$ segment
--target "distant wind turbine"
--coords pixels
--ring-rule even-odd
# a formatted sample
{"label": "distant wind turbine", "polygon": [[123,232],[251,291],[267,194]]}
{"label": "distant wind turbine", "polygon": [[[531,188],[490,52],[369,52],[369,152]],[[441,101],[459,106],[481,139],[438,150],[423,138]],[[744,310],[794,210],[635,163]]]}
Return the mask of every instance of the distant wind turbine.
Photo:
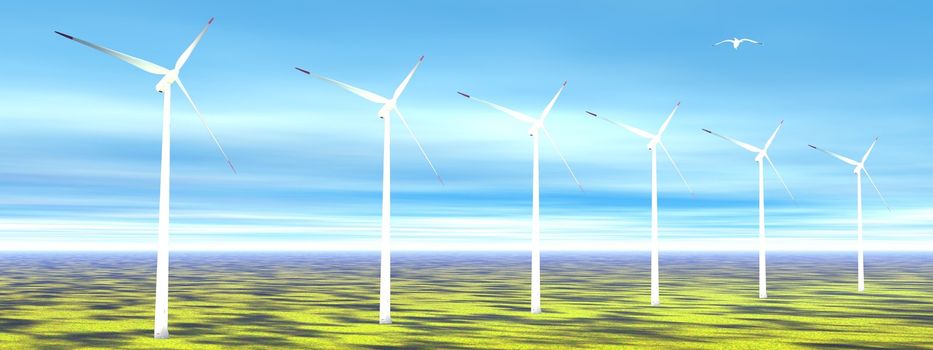
{"label": "distant wind turbine", "polygon": [[763,159],[767,160],[785,189],[792,199],[794,198],[789,189],[768,155],[767,152],[775,137],[783,124],[783,119],[762,148],[758,148],[749,144],[714,132],[707,129],[701,129],[706,132],[726,140],[746,150],[756,154],[755,161],[758,165],[759,187],[759,298],[767,298],[766,265],[766,244],[764,214],[764,191],[763,168]]}
{"label": "distant wind turbine", "polygon": [[861,175],[863,171],[886,207],[890,211],[890,207],[882,194],[873,181],[864,164],[876,143],[878,138],[875,139],[859,162],[852,159],[824,149],[815,146],[811,144],[810,147],[823,152],[846,163],[855,167],[853,171],[857,177],[857,216],[858,262],[858,292],[864,291],[864,267],[863,230],[862,207],[862,186]]}
{"label": "distant wind turbine", "polygon": [[680,105],[678,101],[674,108],[662,125],[656,134],[653,134],[626,124],[620,123],[612,120],[599,117],[596,113],[588,111],[586,113],[592,116],[606,121],[615,125],[623,128],[636,135],[649,140],[647,147],[651,154],[652,163],[651,168],[652,175],[651,182],[652,186],[651,199],[651,306],[660,304],[659,293],[659,253],[658,230],[658,200],[657,177],[657,166],[656,147],[659,146],[665,153],[676,171],[686,186],[689,192],[693,195],[692,190],[679,169],[676,163],[660,139]]}
{"label": "distant wind turbine", "polygon": [[421,56],[414,67],[395,90],[391,98],[386,98],[366,90],[355,87],[314,73],[305,69],[294,67],[299,71],[310,76],[323,80],[353,93],[369,101],[382,105],[376,115],[384,121],[383,184],[382,197],[381,250],[380,295],[380,324],[391,324],[391,293],[390,220],[391,216],[390,207],[391,200],[390,181],[391,166],[390,161],[390,152],[391,148],[390,137],[391,113],[394,112],[399,118],[418,147],[423,157],[434,173],[438,181],[443,185],[443,180],[428,157],[421,144],[411,129],[397,106],[397,101],[425,57]]}
{"label": "distant wind turbine", "polygon": [[170,116],[171,90],[172,84],[176,83],[186,97],[233,172],[237,173],[233,165],[187,91],[178,75],[180,71],[203,36],[213,21],[212,17],[194,40],[177,60],[175,66],[171,70],[145,60],[103,47],[57,31],[55,33],[121,60],[150,73],[163,76],[156,86],[156,91],[163,93],[163,119],[162,140],[158,240],[156,295],[154,338],[169,338],[168,325],[168,283],[169,259],[168,254],[169,222],[170,148]]}
{"label": "distant wind turbine", "polygon": [[745,38],[740,39],[738,38],[732,38],[734,39],[729,39],[723,40],[717,43],[712,45],[713,46],[717,46],[726,43],[731,43],[733,47],[733,48],[737,50],[743,42],[747,42],[758,45],[763,45],[763,43],[751,39]]}
{"label": "distant wind turbine", "polygon": [[457,93],[467,98],[489,106],[531,126],[528,132],[533,140],[533,160],[532,226],[532,282],[531,313],[536,314],[541,312],[540,289],[540,233],[539,210],[539,130],[545,135],[562,161],[580,190],[584,191],[582,187],[556,143],[544,126],[544,122],[562,91],[566,85],[566,80],[541,113],[537,119],[530,116],[484,100],[476,98],[462,92]]}

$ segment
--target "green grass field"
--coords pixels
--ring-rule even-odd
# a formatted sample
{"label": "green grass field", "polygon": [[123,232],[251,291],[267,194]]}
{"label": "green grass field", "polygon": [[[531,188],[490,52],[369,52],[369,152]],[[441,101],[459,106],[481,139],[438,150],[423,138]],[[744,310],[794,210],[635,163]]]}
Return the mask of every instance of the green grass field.
{"label": "green grass field", "polygon": [[393,325],[378,325],[378,255],[370,253],[202,253],[177,253],[172,256],[170,298],[170,340],[152,340],[155,254],[104,253],[0,254],[0,349],[54,349],[95,348],[182,349],[275,348],[446,349],[479,348],[514,349],[583,348],[756,348],[884,348],[888,349],[933,348],[933,255],[869,253],[866,258],[866,293],[856,293],[855,254],[769,254],[769,299],[757,299],[757,254],[675,253],[661,254],[661,306],[649,306],[648,255],[627,253],[545,253],[542,258],[543,314],[529,314],[530,261],[526,253],[403,253],[394,254]]}

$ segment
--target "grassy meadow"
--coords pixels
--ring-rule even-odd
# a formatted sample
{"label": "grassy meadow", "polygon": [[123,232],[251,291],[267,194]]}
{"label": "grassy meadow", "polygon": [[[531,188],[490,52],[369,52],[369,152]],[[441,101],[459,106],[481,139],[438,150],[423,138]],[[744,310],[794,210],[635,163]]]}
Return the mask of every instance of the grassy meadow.
{"label": "grassy meadow", "polygon": [[544,253],[542,257],[542,314],[529,314],[530,257],[528,253],[427,253],[399,252],[393,255],[393,325],[378,325],[378,253],[176,253],[172,255],[170,289],[170,340],[152,340],[155,255],[143,253],[0,253],[0,349],[73,349],[77,348],[126,349],[227,349],[231,348],[342,349],[462,349],[653,348],[748,349],[775,348],[888,349],[933,348],[933,254],[867,253],[866,258],[866,293],[856,293],[855,253],[769,253],[769,299],[757,299],[757,254],[738,253],[661,253],[661,306],[649,306],[649,260],[646,253]]}

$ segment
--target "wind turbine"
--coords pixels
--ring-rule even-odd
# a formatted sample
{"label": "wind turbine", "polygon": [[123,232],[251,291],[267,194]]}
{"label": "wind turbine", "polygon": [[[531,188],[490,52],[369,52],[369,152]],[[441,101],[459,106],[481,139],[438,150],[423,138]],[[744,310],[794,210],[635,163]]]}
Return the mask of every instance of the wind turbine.
{"label": "wind turbine", "polygon": [[439,182],[443,185],[443,181],[425,152],[421,144],[409,126],[405,118],[397,107],[397,101],[425,57],[421,56],[413,68],[396,89],[391,98],[386,98],[372,92],[349,85],[317,74],[305,69],[294,67],[299,71],[305,74],[328,82],[353,93],[371,102],[383,105],[376,114],[384,123],[383,181],[382,196],[380,292],[380,324],[391,324],[391,292],[390,223],[391,214],[390,209],[390,175],[391,171],[390,156],[391,145],[390,140],[391,113],[394,111],[414,141]]}
{"label": "wind turbine", "polygon": [[651,154],[652,163],[651,168],[652,175],[651,214],[651,305],[656,305],[660,304],[659,293],[659,254],[658,231],[658,201],[657,178],[657,165],[656,146],[660,146],[667,156],[676,171],[686,186],[692,196],[693,192],[678,167],[661,140],[663,134],[680,105],[678,101],[675,106],[656,134],[645,131],[626,124],[620,123],[612,120],[599,117],[596,113],[588,111],[586,113],[592,116],[623,128],[636,135],[649,140],[647,147]]}
{"label": "wind turbine", "polygon": [[748,151],[756,154],[755,161],[758,164],[759,188],[759,298],[767,298],[766,265],[766,244],[764,214],[764,191],[763,168],[763,159],[767,160],[785,189],[792,199],[794,198],[792,194],[767,153],[768,148],[770,147],[775,137],[783,124],[783,119],[772,134],[763,147],[759,148],[746,143],[714,132],[707,129],[701,129],[704,131],[728,141]]}
{"label": "wind turbine", "polygon": [[532,225],[532,280],[531,313],[536,314],[541,312],[540,287],[540,237],[539,202],[539,130],[544,134],[555,149],[579,189],[583,191],[582,187],[556,143],[544,126],[545,120],[566,85],[565,81],[537,119],[530,116],[484,100],[476,98],[462,92],[457,93],[463,96],[489,106],[531,126],[528,132],[533,140],[533,162]]}
{"label": "wind turbine", "polygon": [[175,82],[186,97],[233,172],[236,174],[236,170],[184,86],[178,75],[180,71],[203,36],[215,18],[211,18],[194,40],[180,56],[177,60],[173,69],[168,69],[145,60],[103,47],[61,32],[55,31],[59,35],[102,52],[150,73],[163,76],[156,86],[156,91],[163,94],[163,118],[161,164],[158,234],[157,271],[154,337],[162,339],[169,337],[168,326],[168,273],[169,265],[168,248],[170,165],[170,155],[171,87]]}
{"label": "wind turbine", "polygon": [[864,291],[864,276],[863,241],[862,198],[862,179],[861,175],[863,171],[886,207],[890,211],[890,207],[881,193],[873,181],[864,164],[876,143],[878,139],[877,136],[859,162],[852,159],[824,149],[819,148],[811,144],[810,147],[823,152],[846,163],[855,167],[853,171],[856,175],[857,179],[857,220],[858,252],[858,292]]}

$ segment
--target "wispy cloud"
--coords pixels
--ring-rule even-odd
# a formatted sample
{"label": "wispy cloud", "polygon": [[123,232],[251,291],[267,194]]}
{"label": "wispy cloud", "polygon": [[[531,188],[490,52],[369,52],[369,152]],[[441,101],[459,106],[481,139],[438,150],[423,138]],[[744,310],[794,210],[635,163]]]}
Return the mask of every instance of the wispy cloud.
{"label": "wispy cloud", "polygon": [[[150,249],[155,237],[161,133],[161,96],[152,89],[158,78],[55,36],[51,30],[65,30],[156,62],[171,63],[210,15],[219,18],[183,72],[185,82],[240,172],[231,174],[183,97],[173,100],[172,239],[178,249],[375,249],[379,228],[383,123],[374,115],[378,107],[334,87],[296,73],[292,66],[301,65],[382,94],[389,94],[421,53],[428,56],[399,103],[447,184],[437,184],[403,127],[393,128],[393,244],[402,249],[526,249],[528,242],[531,187],[531,142],[525,126],[493,110],[469,103],[454,92],[463,90],[532,115],[539,113],[563,80],[571,80],[547,124],[587,192],[578,192],[552,147],[541,144],[542,227],[545,245],[552,249],[643,248],[649,223],[650,159],[644,141],[584,114],[586,110],[655,131],[678,99],[684,102],[664,139],[697,195],[693,199],[662,155],[659,160],[662,243],[667,249],[717,247],[754,250],[757,218],[757,175],[752,155],[699,130],[709,128],[754,144],[762,144],[780,119],[786,122],[769,152],[797,199],[792,202],[769,169],[765,176],[768,233],[777,248],[848,248],[854,232],[855,180],[848,166],[806,147],[809,142],[858,158],[876,136],[881,138],[867,165],[894,210],[888,213],[869,184],[864,184],[865,233],[871,249],[927,249],[933,240],[931,133],[928,87],[933,80],[928,50],[914,44],[933,35],[922,3],[895,9],[883,4],[855,4],[843,15],[831,4],[792,4],[738,20],[709,22],[726,5],[684,6],[587,3],[530,9],[525,3],[435,3],[374,9],[342,4],[313,5],[335,15],[308,23],[301,16],[303,3],[263,3],[231,8],[208,3],[184,4],[186,14],[168,13],[173,6],[140,4],[61,4],[54,9],[31,3],[0,15],[0,36],[12,49],[0,56],[0,122],[0,249]],[[754,51],[711,50],[708,44],[738,31],[761,38],[769,44]],[[914,48],[910,55],[867,47],[861,43],[876,37]],[[373,21],[334,32],[332,27],[353,18],[400,18],[392,27]],[[661,8],[672,25],[655,30],[651,40],[623,36],[657,25]],[[587,22],[586,26],[556,26],[527,19],[558,16]],[[837,29],[858,27],[866,17],[885,25],[851,33]],[[817,34],[833,36],[834,45],[815,45],[806,39]]]}

